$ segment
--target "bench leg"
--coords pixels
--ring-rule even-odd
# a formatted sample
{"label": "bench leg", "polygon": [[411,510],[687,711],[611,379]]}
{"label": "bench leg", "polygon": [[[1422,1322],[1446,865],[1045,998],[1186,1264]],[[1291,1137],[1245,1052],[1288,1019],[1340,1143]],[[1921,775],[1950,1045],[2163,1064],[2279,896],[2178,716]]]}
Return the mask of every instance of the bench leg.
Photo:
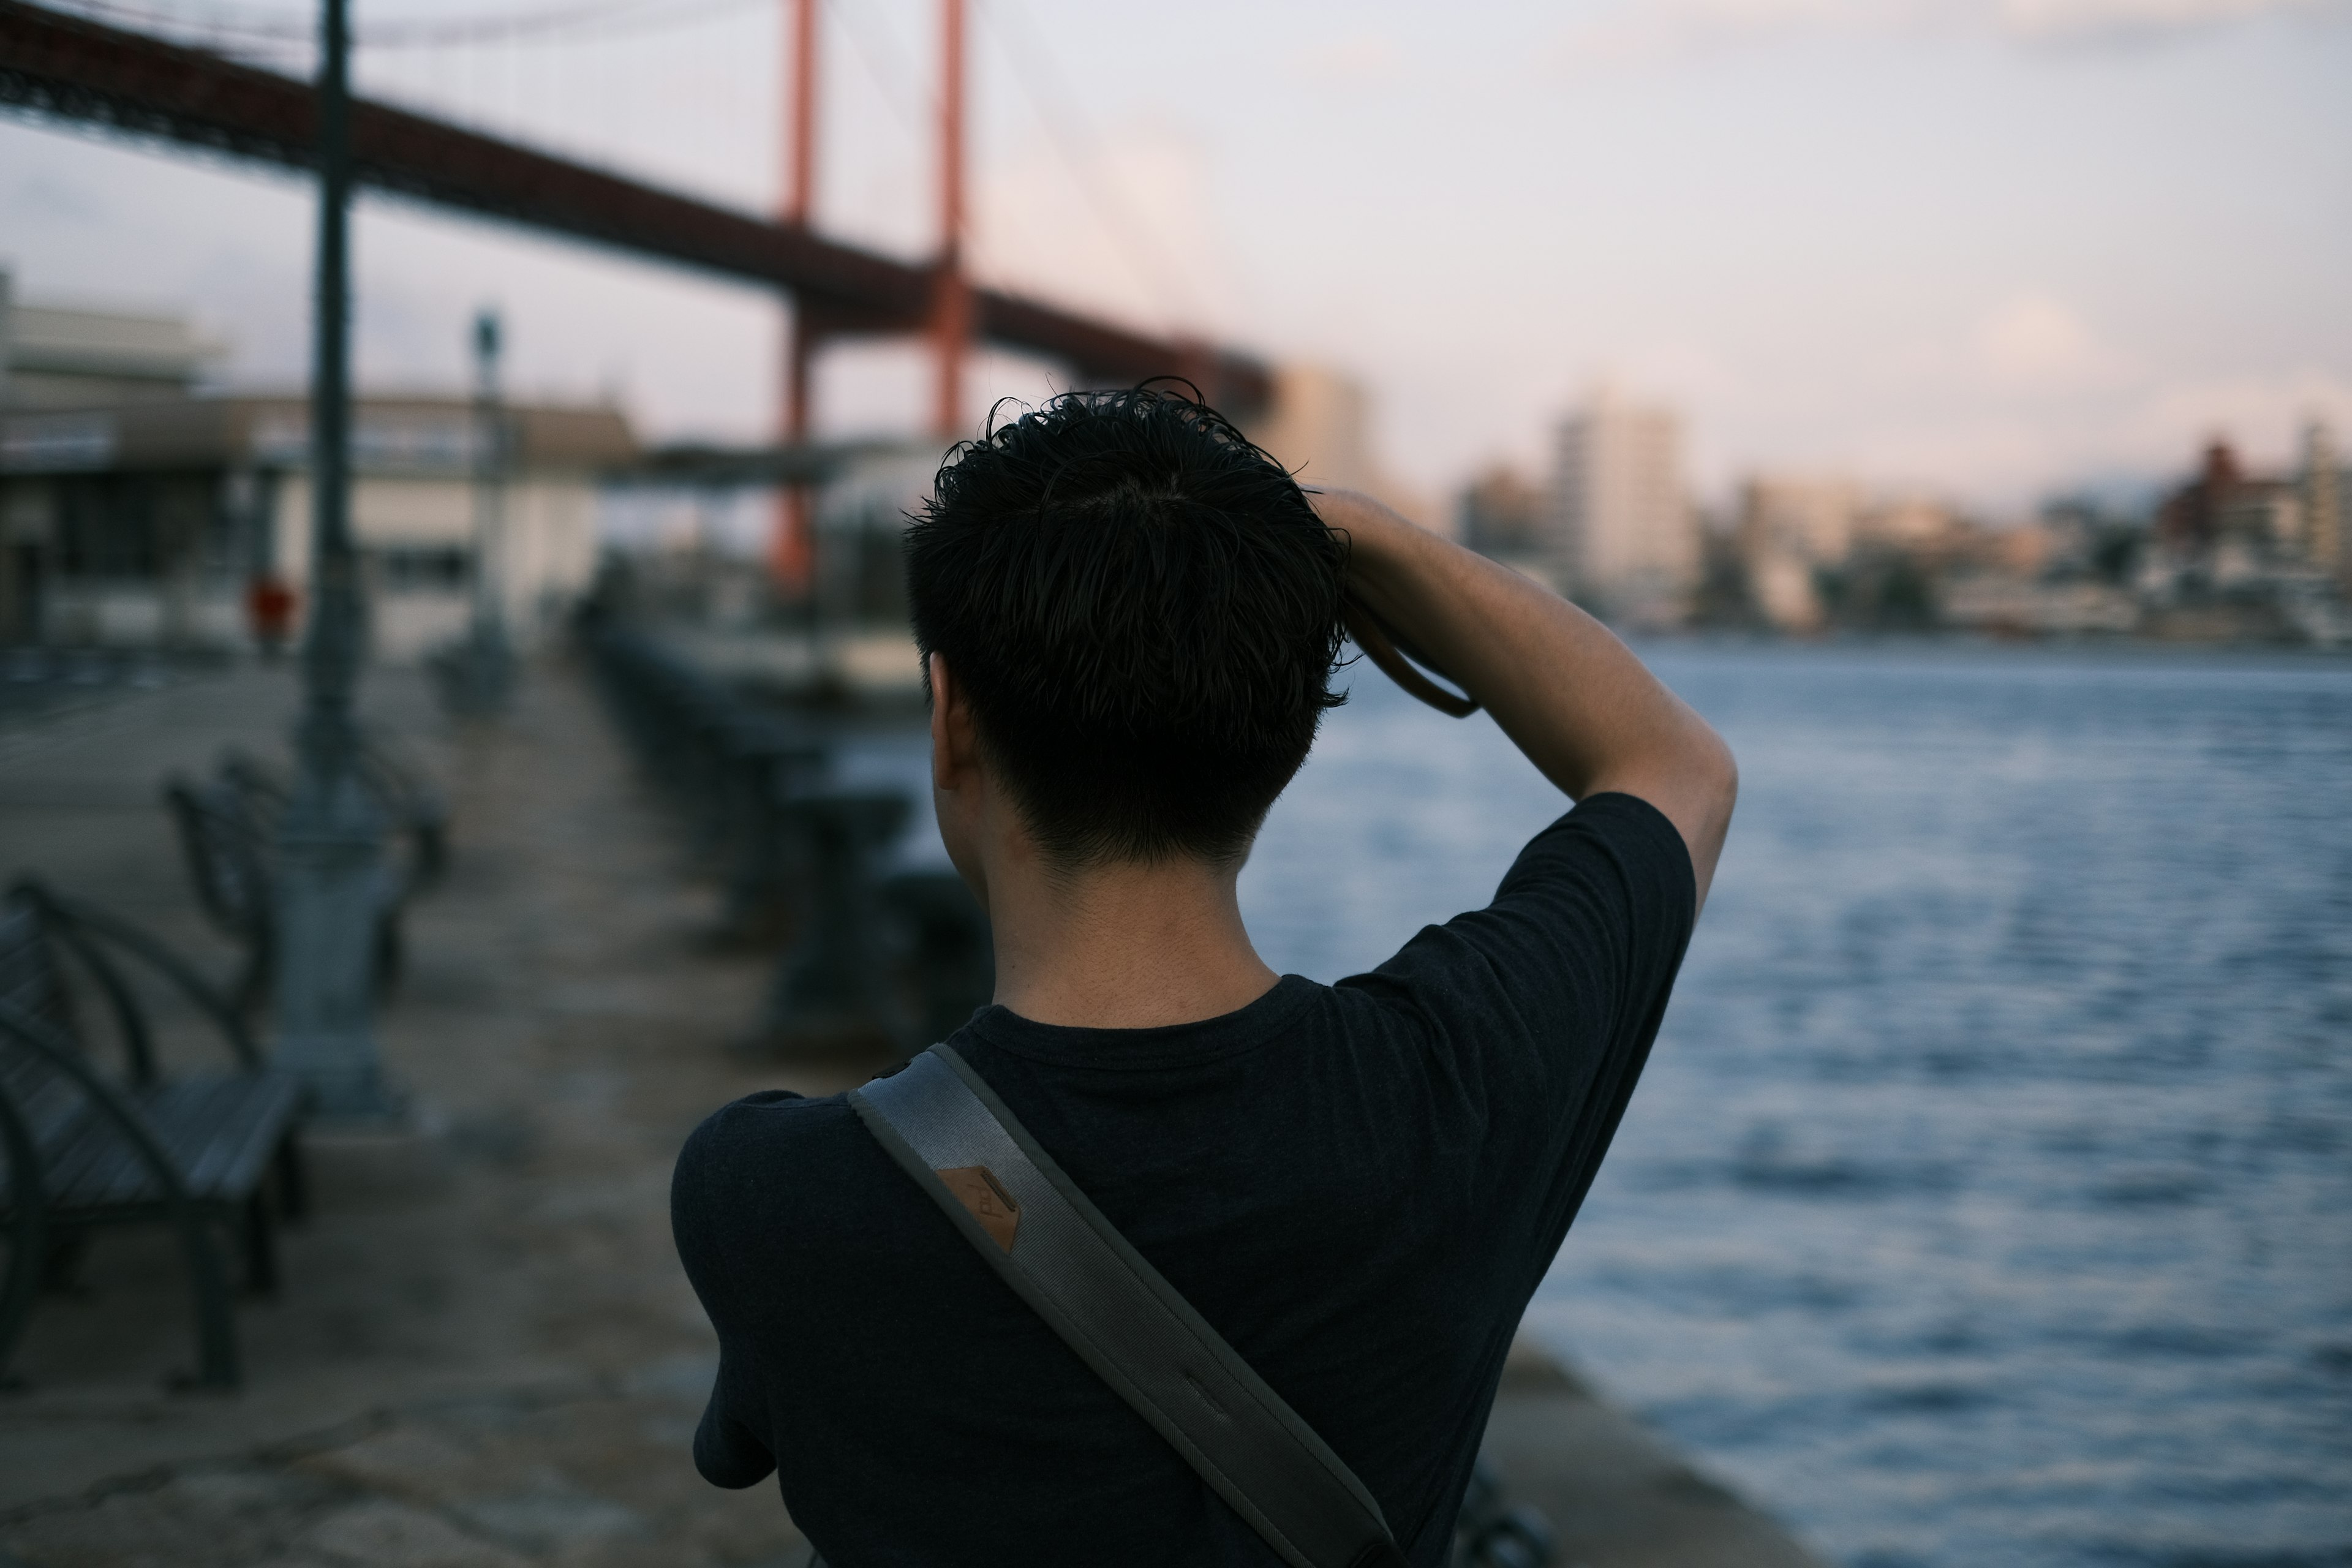
{"label": "bench leg", "polygon": [[214,1390],[236,1389],[240,1378],[227,1279],[204,1213],[191,1205],[182,1205],[175,1218],[185,1253],[195,1311],[199,1370],[193,1382],[195,1386]]}
{"label": "bench leg", "polygon": [[15,1385],[7,1371],[11,1355],[27,1323],[47,1268],[47,1253],[45,1217],[37,1192],[23,1195],[10,1227],[8,1268],[4,1282],[0,1282],[0,1388]]}
{"label": "bench leg", "polygon": [[307,1217],[309,1213],[308,1177],[300,1150],[293,1131],[289,1131],[279,1144],[275,1158],[281,1212],[289,1222],[298,1222]]}
{"label": "bench leg", "polygon": [[387,997],[396,989],[404,970],[404,949],[397,904],[387,908],[379,917],[374,947],[373,978],[377,997]]}
{"label": "bench leg", "polygon": [[79,1291],[80,1268],[93,1241],[93,1233],[86,1227],[51,1234],[47,1242],[47,1256],[42,1268],[41,1281],[44,1288],[54,1292],[69,1293]]}
{"label": "bench leg", "polygon": [[265,1296],[276,1295],[279,1279],[272,1217],[264,1192],[257,1190],[243,1205],[240,1227],[246,1267],[245,1285],[249,1293]]}
{"label": "bench leg", "polygon": [[256,934],[249,937],[247,959],[234,987],[232,1005],[241,1018],[252,1020],[267,1003],[274,971],[272,945],[267,935]]}

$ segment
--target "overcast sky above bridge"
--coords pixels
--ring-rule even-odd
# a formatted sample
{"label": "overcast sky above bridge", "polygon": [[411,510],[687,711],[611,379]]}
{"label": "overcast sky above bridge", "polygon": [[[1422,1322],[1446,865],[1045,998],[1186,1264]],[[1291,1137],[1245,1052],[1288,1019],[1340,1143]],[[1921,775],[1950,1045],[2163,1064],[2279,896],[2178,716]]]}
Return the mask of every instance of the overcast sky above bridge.
{"label": "overcast sky above bridge", "polygon": [[[1638,4],[1095,4],[1081,0],[975,0],[977,249],[989,276],[1150,325],[1201,325],[1273,356],[1333,362],[1366,380],[1392,465],[1434,492],[1496,457],[1534,462],[1557,415],[1600,377],[1684,407],[1707,489],[1757,465],[1839,469],[2008,509],[2058,485],[2164,473],[2210,431],[2229,432],[2261,462],[2284,462],[2301,420],[2320,412],[2352,437],[2352,5],[2344,0],[1644,0]],[[614,391],[653,433],[754,437],[772,422],[774,308],[744,289],[372,199],[359,235],[361,374],[373,386],[458,385],[465,321],[478,300],[502,303],[520,387],[575,397]],[[189,307],[232,344],[232,382],[286,385],[304,365],[310,215],[298,182],[0,121],[0,258],[15,265],[20,297]],[[748,205],[774,202],[778,41],[773,0],[679,0],[680,25],[646,29],[635,13],[525,47],[371,47],[359,67],[362,88]],[[831,0],[820,221],[840,234],[913,254],[930,244],[929,0]],[[858,351],[824,372],[824,426],[842,433],[913,425],[927,404],[910,352]],[[544,0],[356,0],[362,28],[544,5]],[[985,361],[973,392],[1035,393],[1035,368]],[[246,0],[231,15],[303,20],[301,5]]]}

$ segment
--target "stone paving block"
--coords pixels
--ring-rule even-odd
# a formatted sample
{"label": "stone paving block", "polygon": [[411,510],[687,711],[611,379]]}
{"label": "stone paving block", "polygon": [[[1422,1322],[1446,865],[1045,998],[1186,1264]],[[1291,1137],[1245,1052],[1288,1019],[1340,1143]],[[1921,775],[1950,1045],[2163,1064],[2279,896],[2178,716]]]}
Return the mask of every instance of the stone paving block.
{"label": "stone paving block", "polygon": [[456,1440],[449,1433],[421,1426],[403,1424],[387,1427],[348,1445],[309,1456],[297,1462],[299,1469],[361,1489],[415,1500],[440,1500],[482,1484],[476,1446]]}
{"label": "stone paving block", "polygon": [[6,1549],[31,1568],[239,1568],[277,1552],[319,1500],[311,1489],[262,1471],[246,1475],[216,1473],[137,1489],[125,1489],[79,1504],[68,1504],[21,1521],[8,1530]]}
{"label": "stone paving block", "polygon": [[550,1475],[537,1490],[470,1500],[453,1504],[450,1510],[476,1531],[520,1550],[538,1553],[554,1553],[614,1538],[650,1534],[649,1521],[632,1508],[569,1486]]}
{"label": "stone paving block", "polygon": [[294,1544],[298,1547],[350,1568],[523,1568],[529,1560],[505,1548],[466,1533],[443,1517],[387,1499],[371,1499],[341,1508],[317,1521]]}

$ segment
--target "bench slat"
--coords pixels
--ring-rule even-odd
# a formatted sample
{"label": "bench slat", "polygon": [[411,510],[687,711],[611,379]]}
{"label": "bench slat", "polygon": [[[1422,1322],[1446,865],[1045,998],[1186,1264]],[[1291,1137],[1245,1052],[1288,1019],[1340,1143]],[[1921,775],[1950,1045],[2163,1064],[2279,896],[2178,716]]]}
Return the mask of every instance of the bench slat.
{"label": "bench slat", "polygon": [[[274,1072],[175,1081],[126,1096],[162,1143],[194,1200],[211,1203],[240,1202],[259,1186],[279,1142],[298,1118],[300,1090],[294,1079]],[[45,1158],[44,1184],[53,1211],[61,1215],[162,1200],[163,1191],[137,1151],[111,1121],[89,1114]]]}

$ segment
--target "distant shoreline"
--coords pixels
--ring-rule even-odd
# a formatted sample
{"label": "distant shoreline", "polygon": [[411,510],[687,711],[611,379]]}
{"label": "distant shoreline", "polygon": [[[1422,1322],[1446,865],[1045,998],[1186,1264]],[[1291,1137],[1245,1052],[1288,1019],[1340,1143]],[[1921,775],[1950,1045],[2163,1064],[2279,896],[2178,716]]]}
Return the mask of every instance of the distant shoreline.
{"label": "distant shoreline", "polygon": [[2333,664],[2352,664],[2352,645],[2328,645],[2251,639],[2202,641],[2125,635],[1998,635],[1971,631],[1839,630],[1810,636],[1727,628],[1630,628],[1612,626],[1612,630],[1634,647],[1684,645],[1727,648],[1849,650],[1877,648],[1975,650],[1991,652],[2094,652],[2134,656],[2179,656],[2184,658],[2222,657]]}

